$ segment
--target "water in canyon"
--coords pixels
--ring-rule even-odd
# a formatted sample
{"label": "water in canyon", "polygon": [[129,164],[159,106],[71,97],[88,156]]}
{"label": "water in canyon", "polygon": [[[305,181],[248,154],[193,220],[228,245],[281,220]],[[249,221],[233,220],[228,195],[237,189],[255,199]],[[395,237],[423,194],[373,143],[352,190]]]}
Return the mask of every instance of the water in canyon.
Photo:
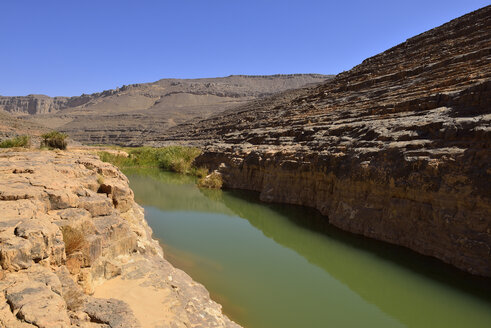
{"label": "water in canyon", "polygon": [[145,216],[154,233],[154,237],[161,241],[166,258],[177,267],[184,270],[209,290],[213,299],[222,304],[225,313],[233,320],[247,328],[323,327],[491,327],[491,285],[489,280],[472,277],[436,260],[416,254],[408,250],[343,232],[327,224],[327,219],[310,209],[282,204],[270,204],[259,202],[257,194],[243,191],[198,190],[192,178],[153,169],[132,169],[126,171],[137,202],[145,208]]}

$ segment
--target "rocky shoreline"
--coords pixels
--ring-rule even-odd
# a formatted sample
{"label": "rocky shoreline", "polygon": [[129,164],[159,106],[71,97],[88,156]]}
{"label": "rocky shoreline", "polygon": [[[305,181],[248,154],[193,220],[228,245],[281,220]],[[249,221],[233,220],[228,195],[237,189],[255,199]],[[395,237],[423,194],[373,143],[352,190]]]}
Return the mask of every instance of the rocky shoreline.
{"label": "rocky shoreline", "polygon": [[206,289],[164,259],[162,249],[151,236],[152,232],[144,218],[143,209],[135,202],[126,177],[113,165],[101,162],[98,157],[86,152],[56,151],[1,151],[0,156],[0,289],[0,327],[23,327],[91,327],[240,327],[222,314],[220,305],[211,300]]}

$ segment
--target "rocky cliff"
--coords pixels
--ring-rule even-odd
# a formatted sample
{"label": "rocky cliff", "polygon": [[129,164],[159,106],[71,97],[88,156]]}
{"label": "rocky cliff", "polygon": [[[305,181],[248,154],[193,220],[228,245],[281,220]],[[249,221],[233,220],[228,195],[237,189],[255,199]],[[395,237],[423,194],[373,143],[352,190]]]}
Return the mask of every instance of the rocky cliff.
{"label": "rocky cliff", "polygon": [[190,79],[163,79],[153,83],[134,84],[115,89],[92,94],[73,97],[50,97],[42,95],[32,95],[21,97],[0,97],[0,109],[30,120],[42,125],[68,133],[74,140],[86,143],[99,143],[129,145],[139,145],[153,140],[170,127],[196,117],[203,118],[207,116],[244,103],[250,100],[270,95],[276,92],[299,87],[308,84],[322,82],[331,76],[315,74],[291,74],[289,75],[255,76],[243,76],[239,75],[220,78]]}
{"label": "rocky cliff", "polygon": [[182,142],[207,146],[197,163],[221,171],[227,187],[257,190],[264,201],[293,203],[317,208],[334,225],[348,231],[407,247],[423,254],[433,256],[473,274],[491,276],[491,11],[488,6],[410,39],[374,57],[320,85],[289,91],[224,112],[208,119],[175,127],[157,143]]}
{"label": "rocky cliff", "polygon": [[135,203],[126,177],[112,165],[100,161],[96,156],[84,153],[45,151],[27,151],[23,152],[1,151],[0,159],[0,327],[41,327],[45,328],[88,327],[239,327],[221,313],[221,306],[211,300],[207,291],[183,272],[174,268],[163,258],[161,247],[151,237],[151,231],[144,219],[143,209]]}

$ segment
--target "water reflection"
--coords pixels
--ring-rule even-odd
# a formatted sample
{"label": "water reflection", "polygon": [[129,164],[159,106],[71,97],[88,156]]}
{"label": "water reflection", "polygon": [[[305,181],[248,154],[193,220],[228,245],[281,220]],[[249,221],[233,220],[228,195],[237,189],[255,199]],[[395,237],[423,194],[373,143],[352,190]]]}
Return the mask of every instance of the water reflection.
{"label": "water reflection", "polygon": [[[328,225],[325,219],[315,211],[299,207],[260,203],[253,192],[200,190],[195,187],[192,179],[153,170],[124,172],[129,176],[137,201],[146,207],[146,215],[157,236],[163,237],[168,258],[206,285],[234,319],[249,327],[287,327],[363,326],[392,327],[398,326],[417,327],[491,327],[491,289],[489,280],[472,277],[439,262],[404,249],[345,233]],[[289,308],[297,314],[293,318],[284,312]]]}

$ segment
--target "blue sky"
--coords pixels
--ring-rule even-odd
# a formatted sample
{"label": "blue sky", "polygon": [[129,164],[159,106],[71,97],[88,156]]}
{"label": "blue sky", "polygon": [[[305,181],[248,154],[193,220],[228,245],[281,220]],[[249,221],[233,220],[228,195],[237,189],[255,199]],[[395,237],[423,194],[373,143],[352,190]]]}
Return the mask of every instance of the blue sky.
{"label": "blue sky", "polygon": [[172,0],[148,1],[102,0],[94,1],[6,0],[0,2],[0,95],[13,95],[40,94],[69,96],[100,91],[131,83],[149,82],[168,77],[181,78],[213,77],[234,74],[318,73],[331,74],[347,70],[369,57],[387,49],[415,35],[476,9],[488,5],[489,1],[467,0],[356,1],[352,0],[323,1],[305,0]]}

